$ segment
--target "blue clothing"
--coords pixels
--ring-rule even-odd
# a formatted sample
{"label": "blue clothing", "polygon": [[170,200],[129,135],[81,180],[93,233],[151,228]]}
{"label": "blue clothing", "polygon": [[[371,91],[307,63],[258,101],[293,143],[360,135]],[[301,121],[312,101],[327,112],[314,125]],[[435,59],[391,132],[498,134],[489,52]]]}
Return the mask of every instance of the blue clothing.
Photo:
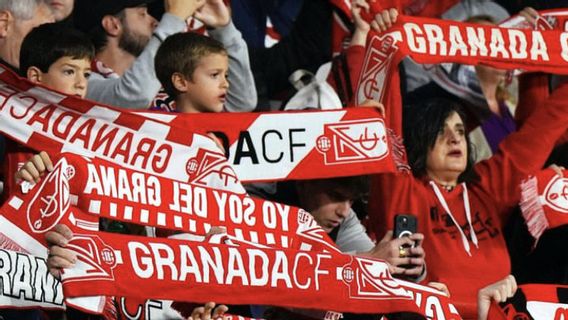
{"label": "blue clothing", "polygon": [[267,17],[269,17],[275,30],[283,37],[288,35],[299,13],[303,3],[301,0],[231,0],[231,7],[233,12],[232,16],[234,24],[241,32],[247,44],[251,48],[264,48],[267,24]]}

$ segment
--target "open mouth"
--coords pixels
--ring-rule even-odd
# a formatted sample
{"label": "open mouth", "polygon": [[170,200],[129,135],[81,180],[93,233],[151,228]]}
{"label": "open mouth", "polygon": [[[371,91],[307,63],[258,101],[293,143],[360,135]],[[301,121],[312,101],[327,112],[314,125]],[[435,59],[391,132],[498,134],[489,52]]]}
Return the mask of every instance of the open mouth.
{"label": "open mouth", "polygon": [[453,150],[448,153],[448,156],[455,157],[461,157],[463,153],[459,150]]}

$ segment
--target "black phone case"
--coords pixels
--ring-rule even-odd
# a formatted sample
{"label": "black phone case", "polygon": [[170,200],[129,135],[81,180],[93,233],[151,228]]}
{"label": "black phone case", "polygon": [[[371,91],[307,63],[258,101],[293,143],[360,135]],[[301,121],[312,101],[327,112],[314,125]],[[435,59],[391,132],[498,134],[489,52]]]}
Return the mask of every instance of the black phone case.
{"label": "black phone case", "polygon": [[408,236],[412,234],[417,232],[417,219],[414,215],[410,214],[395,214],[394,228],[394,232],[393,237],[395,238],[399,238],[403,236]]}

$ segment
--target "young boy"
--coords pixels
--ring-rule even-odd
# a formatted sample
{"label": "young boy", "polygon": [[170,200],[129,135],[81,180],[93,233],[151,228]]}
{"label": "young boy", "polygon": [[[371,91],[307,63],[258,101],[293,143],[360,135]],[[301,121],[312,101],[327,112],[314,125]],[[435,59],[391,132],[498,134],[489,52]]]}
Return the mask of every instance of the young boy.
{"label": "young boy", "polygon": [[[34,83],[41,84],[51,89],[70,95],[75,95],[82,98],[86,96],[87,80],[90,74],[90,63],[94,56],[94,47],[88,38],[80,32],[73,29],[66,28],[57,24],[44,24],[32,30],[23,40],[20,53],[20,73]],[[3,175],[5,179],[5,184],[2,196],[4,200],[15,190],[14,175],[25,162],[33,156],[33,151],[12,141],[7,141],[7,146],[6,158],[3,164]]]}
{"label": "young boy", "polygon": [[41,84],[51,89],[70,95],[75,95],[84,99],[86,94],[87,80],[91,72],[91,61],[94,57],[94,46],[86,36],[79,31],[61,26],[57,24],[44,24],[32,30],[23,40],[20,55],[20,73],[34,83]]}
{"label": "young boy", "polygon": [[226,96],[229,85],[227,80],[228,70],[228,53],[221,43],[211,38],[194,33],[179,33],[168,37],[160,47],[155,57],[155,68],[156,74],[164,89],[170,96],[174,97],[177,111],[184,113],[211,112],[221,112],[226,101]]}

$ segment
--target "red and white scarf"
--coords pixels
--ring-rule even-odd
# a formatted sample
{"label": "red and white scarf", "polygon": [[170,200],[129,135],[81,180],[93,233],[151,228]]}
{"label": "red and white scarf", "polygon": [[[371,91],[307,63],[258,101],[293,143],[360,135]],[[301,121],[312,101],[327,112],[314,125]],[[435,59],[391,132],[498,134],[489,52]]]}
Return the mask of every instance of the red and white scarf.
{"label": "red and white scarf", "polygon": [[491,26],[432,19],[401,16],[396,23],[387,33],[377,34],[371,31],[368,38],[365,60],[358,85],[356,102],[361,103],[369,98],[382,102],[386,107],[386,120],[388,126],[401,136],[402,119],[400,90],[390,90],[387,88],[399,88],[398,64],[404,57],[408,56],[418,63],[431,64],[450,62],[465,64],[483,64],[502,69],[521,69],[529,71],[540,71],[564,74],[568,73],[568,35],[559,31],[553,30],[548,31],[509,29]]}
{"label": "red and white scarf", "polygon": [[548,284],[526,284],[520,285],[514,296],[503,303],[498,304],[493,302],[489,311],[488,319],[503,320],[514,320],[518,319],[527,320],[559,320],[568,319],[568,300],[566,300],[568,295],[568,286]]}
{"label": "red and white scarf", "polygon": [[[190,160],[205,152],[222,156],[218,148],[210,138],[179,128],[172,127],[161,122],[110,107],[101,105],[72,96],[66,96],[40,86],[36,86],[8,71],[0,68],[0,131],[14,140],[38,151],[43,150],[53,155],[63,151],[70,151],[83,155],[100,157],[128,167],[150,172],[181,181],[190,181],[192,177],[186,168]],[[200,184],[243,193],[244,189],[237,180],[224,181],[212,175],[199,180]],[[220,160],[216,163],[230,175],[232,170],[225,162]]]}
{"label": "red and white scarf", "polygon": [[[35,150],[44,150],[51,154],[67,151],[89,156],[95,156],[148,172],[153,172],[168,178],[236,192],[245,193],[240,181],[259,181],[289,179],[306,179],[368,174],[393,170],[384,122],[377,111],[363,108],[335,111],[267,114],[204,114],[200,115],[148,113],[138,114],[65,95],[32,84],[8,71],[0,69],[0,132]],[[217,131],[225,137],[231,159],[230,164],[211,139],[195,132]]]}
{"label": "red and white scarf", "polygon": [[[61,154],[63,172],[70,172],[68,179],[69,191],[76,207],[86,213],[100,217],[142,225],[164,228],[204,236],[214,226],[222,226],[233,241],[301,250],[330,251],[338,251],[333,242],[308,212],[301,209],[269,201],[216,189],[206,188],[196,184],[181,182],[151,174],[129,169],[108,161],[94,158],[90,159],[72,154]],[[93,231],[98,230],[88,226],[88,222],[82,224],[79,218],[70,214],[72,224]]]}
{"label": "red and white scarf", "polygon": [[531,234],[536,240],[535,247],[540,237],[546,230],[568,224],[568,178],[566,178],[567,172],[563,170],[565,177],[559,177],[553,169],[548,169],[540,172],[536,175],[528,178],[521,183],[521,198],[520,205],[522,213]]}
{"label": "red and white scarf", "polygon": [[[138,113],[151,118],[158,118],[171,126],[189,128],[200,134],[214,133],[223,145],[230,164],[241,181],[250,182],[298,179],[313,179],[343,176],[348,176],[395,171],[390,152],[390,142],[384,122],[378,111],[373,108],[348,108],[348,109],[324,111],[295,111],[262,113],[176,114]],[[196,158],[197,164],[213,162],[209,155],[201,159]],[[200,171],[201,167],[196,166],[196,175],[201,175]]]}
{"label": "red and white scarf", "polygon": [[[75,236],[67,247],[78,252],[79,261],[74,268],[66,270],[64,277],[64,288],[67,298],[102,295],[112,295],[145,298],[154,298],[201,302],[208,299],[230,303],[264,303],[284,306],[305,307],[356,312],[432,312],[427,309],[450,313],[455,310],[444,296],[434,290],[393,279],[388,272],[388,266],[381,261],[343,255],[332,249],[325,251],[318,250],[302,251],[241,241],[217,244],[116,235],[87,230],[90,217],[99,217],[82,213],[74,204],[81,204],[81,193],[76,197],[72,194],[78,180],[85,176],[78,163],[82,157],[70,156],[58,161],[50,174],[27,195],[19,193],[11,198],[2,210],[9,232],[18,232],[23,236],[9,235],[16,242],[42,242],[43,234],[57,223],[65,222],[74,228]],[[167,218],[164,228],[175,228],[175,221]],[[179,286],[181,279],[192,282],[192,286]],[[163,265],[150,273],[145,267]],[[153,290],[139,291],[140,284]],[[176,279],[159,279],[168,274]],[[210,239],[219,241],[224,237],[220,235]],[[27,269],[21,272],[33,274],[33,270]],[[38,244],[39,250],[45,250],[45,246]],[[266,293],[259,296],[260,291]]]}

